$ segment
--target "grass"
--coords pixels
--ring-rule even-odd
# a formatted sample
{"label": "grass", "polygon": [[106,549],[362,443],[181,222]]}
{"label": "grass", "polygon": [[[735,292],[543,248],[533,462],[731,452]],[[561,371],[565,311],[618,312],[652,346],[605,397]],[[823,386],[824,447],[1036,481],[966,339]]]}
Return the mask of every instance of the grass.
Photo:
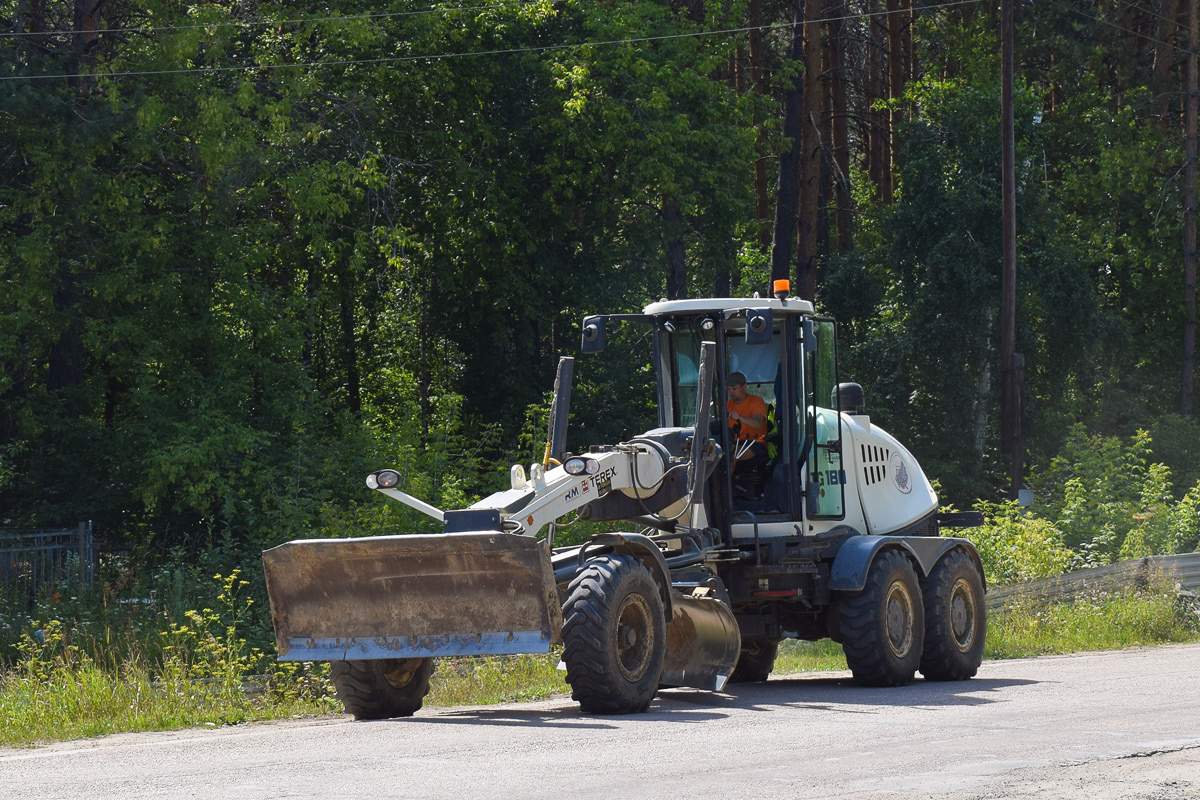
{"label": "grass", "polygon": [[[124,732],[176,729],[341,712],[329,686],[327,665],[273,664],[273,673],[255,678],[248,689],[244,676],[251,667],[273,662],[245,646],[233,627],[222,627],[213,611],[189,616],[190,626],[173,625],[156,660],[141,656],[127,646],[113,648],[112,633],[86,647],[53,622],[23,639],[17,662],[0,671],[0,746],[19,746]],[[986,658],[1000,659],[1200,640],[1200,604],[1182,602],[1172,591],[1159,587],[1141,592],[1087,597],[1066,605],[1014,605],[990,617]],[[439,661],[427,703],[433,706],[481,705],[569,695],[564,673],[556,669],[560,654]],[[787,674],[846,669],[840,646],[831,641],[805,642],[787,640],[781,646],[774,673]]]}
{"label": "grass", "polygon": [[241,687],[194,680],[158,680],[148,669],[134,665],[115,674],[91,662],[35,678],[10,671],[0,678],[0,746],[25,746],[34,743],[85,738],[113,733],[168,730],[200,726],[214,726],[258,720],[285,718],[303,714],[319,714],[340,711],[340,706],[322,692],[316,698],[293,692],[276,692],[270,695],[247,693]]}
{"label": "grass", "polygon": [[1200,640],[1200,604],[1183,600],[1172,590],[1152,586],[1148,591],[1096,595],[1077,599],[1073,602],[1047,605],[1016,604],[995,615],[989,622],[986,657],[999,659],[1111,649]]}
{"label": "grass", "polygon": [[561,650],[547,655],[527,655],[487,658],[442,659],[437,662],[426,704],[439,706],[482,705],[506,702],[543,699],[558,694],[569,694],[570,688],[565,679],[565,673],[556,669],[561,657]]}
{"label": "grass", "polygon": [[774,674],[794,674],[810,672],[845,670],[847,666],[841,646],[829,639],[814,642],[794,640],[786,640],[781,643],[774,670]]}

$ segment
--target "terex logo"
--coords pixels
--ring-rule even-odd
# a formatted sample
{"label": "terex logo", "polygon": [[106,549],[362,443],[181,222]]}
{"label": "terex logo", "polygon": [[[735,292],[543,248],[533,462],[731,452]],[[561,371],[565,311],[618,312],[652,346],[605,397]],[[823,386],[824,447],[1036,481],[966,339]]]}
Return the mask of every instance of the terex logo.
{"label": "terex logo", "polygon": [[[612,479],[615,475],[617,471],[616,467],[610,467],[589,478],[589,482],[594,486],[598,487],[602,485],[611,483]],[[586,491],[586,483],[585,488]]]}

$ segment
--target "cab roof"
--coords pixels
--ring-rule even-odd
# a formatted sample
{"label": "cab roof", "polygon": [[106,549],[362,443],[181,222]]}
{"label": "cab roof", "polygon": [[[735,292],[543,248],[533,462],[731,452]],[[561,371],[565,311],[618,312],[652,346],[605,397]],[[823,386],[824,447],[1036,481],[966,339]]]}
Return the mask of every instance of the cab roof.
{"label": "cab roof", "polygon": [[668,301],[662,300],[646,306],[643,313],[647,315],[666,316],[711,313],[718,313],[731,310],[770,308],[774,314],[813,315],[814,307],[811,302],[795,297],[789,297],[782,301],[772,297],[766,298],[752,297],[750,298],[699,298]]}

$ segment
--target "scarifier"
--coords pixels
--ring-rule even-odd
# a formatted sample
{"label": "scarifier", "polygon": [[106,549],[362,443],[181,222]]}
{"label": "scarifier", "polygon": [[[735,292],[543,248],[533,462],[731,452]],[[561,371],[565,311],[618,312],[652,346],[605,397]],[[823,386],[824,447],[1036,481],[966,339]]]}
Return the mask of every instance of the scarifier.
{"label": "scarifier", "polygon": [[[583,319],[582,352],[601,352],[610,322],[649,326],[657,375],[658,427],[625,442],[574,454],[564,452],[573,359],[560,360],[545,462],[511,468],[509,487],[465,509],[442,511],[399,490],[399,472],[386,468],[367,476],[368,487],[440,520],[444,533],[291,541],[263,553],[280,660],[329,660],[338,697],[357,719],[412,715],[428,691],[434,658],[547,652],[559,645],[573,697],[586,713],[631,713],[645,710],[661,687],[691,687],[720,692],[730,682],[767,680],[783,638],[839,641],[857,682],[871,686],[904,685],[920,671],[927,681],[972,678],[982,659],[986,629],[982,565],[968,540],[941,535],[944,528],[980,524],[979,514],[939,514],[936,494],[911,453],[867,417],[861,386],[838,382],[835,323],[780,286],[771,298],[695,299],[653,303],[640,314],[596,315]],[[748,466],[735,463],[736,431],[726,424],[723,386],[735,370],[769,406],[769,460]],[[554,547],[555,523],[573,513],[579,519],[627,522],[632,530],[594,535],[583,545]]]}

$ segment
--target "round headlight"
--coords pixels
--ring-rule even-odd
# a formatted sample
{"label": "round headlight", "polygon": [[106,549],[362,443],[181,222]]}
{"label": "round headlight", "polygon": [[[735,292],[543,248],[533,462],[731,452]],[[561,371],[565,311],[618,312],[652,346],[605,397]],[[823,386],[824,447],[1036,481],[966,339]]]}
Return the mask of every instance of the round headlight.
{"label": "round headlight", "polygon": [[400,483],[400,475],[397,471],[390,469],[385,469],[375,473],[379,488],[389,489],[394,488]]}

